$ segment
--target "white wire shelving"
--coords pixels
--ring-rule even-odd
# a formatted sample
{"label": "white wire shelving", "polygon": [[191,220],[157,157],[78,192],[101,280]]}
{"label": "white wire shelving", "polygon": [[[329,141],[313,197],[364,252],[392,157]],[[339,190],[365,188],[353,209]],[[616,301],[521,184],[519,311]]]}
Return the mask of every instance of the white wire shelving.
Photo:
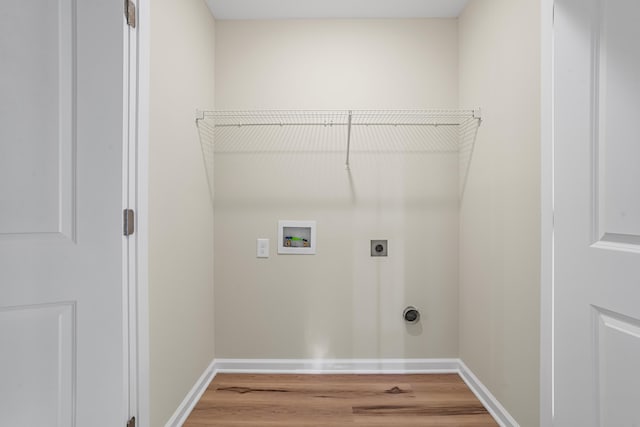
{"label": "white wire shelving", "polygon": [[[266,110],[244,111],[197,111],[196,121],[200,134],[205,163],[213,165],[213,152],[280,151],[285,152],[305,150],[310,151],[344,151],[346,168],[350,167],[350,156],[353,151],[364,150],[379,152],[457,152],[459,156],[460,198],[463,194],[478,129],[482,119],[479,109],[456,110],[450,109],[433,109],[429,110]],[[207,167],[212,185],[212,172]]]}

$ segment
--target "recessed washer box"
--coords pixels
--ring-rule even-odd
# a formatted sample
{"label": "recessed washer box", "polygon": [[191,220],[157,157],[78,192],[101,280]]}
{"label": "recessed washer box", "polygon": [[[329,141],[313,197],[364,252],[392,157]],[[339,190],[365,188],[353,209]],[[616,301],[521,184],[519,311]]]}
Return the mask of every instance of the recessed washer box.
{"label": "recessed washer box", "polygon": [[316,254],[316,221],[296,221],[282,220],[278,222],[278,254]]}

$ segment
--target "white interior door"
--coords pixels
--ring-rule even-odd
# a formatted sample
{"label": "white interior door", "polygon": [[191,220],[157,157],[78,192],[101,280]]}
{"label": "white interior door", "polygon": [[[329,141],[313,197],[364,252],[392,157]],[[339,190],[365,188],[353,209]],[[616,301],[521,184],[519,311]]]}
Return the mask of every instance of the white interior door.
{"label": "white interior door", "polygon": [[82,0],[0,1],[0,426],[124,426],[127,417],[126,334],[122,218],[123,194],[124,74],[124,18],[122,1]]}
{"label": "white interior door", "polygon": [[555,0],[554,110],[554,205],[555,215],[554,240],[554,425],[572,427],[623,427],[640,426],[640,129],[637,125],[640,121],[640,2],[625,0]]}

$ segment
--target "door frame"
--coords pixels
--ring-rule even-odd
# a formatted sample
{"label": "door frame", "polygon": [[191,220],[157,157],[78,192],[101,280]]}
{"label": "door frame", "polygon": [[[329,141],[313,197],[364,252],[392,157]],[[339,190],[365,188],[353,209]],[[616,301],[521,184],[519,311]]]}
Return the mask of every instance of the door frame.
{"label": "door frame", "polygon": [[[136,49],[129,57],[136,62],[135,91],[129,94],[129,108],[135,117],[134,146],[134,161],[129,163],[129,192],[134,194],[136,217],[135,250],[130,251],[126,260],[129,266],[129,279],[135,294],[134,302],[130,305],[129,314],[134,321],[129,329],[130,342],[134,343],[135,351],[127,357],[134,371],[129,373],[135,386],[129,389],[132,395],[130,399],[136,402],[137,423],[138,427],[150,427],[149,281],[148,272],[148,238],[149,116],[150,50],[150,0],[135,0],[137,11]],[[541,14],[541,49],[540,53],[541,71],[541,120],[540,124],[541,188],[540,196],[541,208],[540,323],[540,427],[549,427],[553,426],[553,288],[553,152],[554,148],[553,127],[553,20],[554,0],[540,0]]]}
{"label": "door frame", "polygon": [[554,166],[553,162],[554,142],[554,119],[553,115],[554,107],[554,29],[553,25],[554,13],[554,0],[541,0],[541,99],[540,139],[541,149],[541,225],[540,307],[540,427],[549,427],[553,425],[554,404],[553,383],[554,294],[554,190]]}
{"label": "door frame", "polygon": [[124,85],[123,102],[124,114],[123,139],[125,143],[123,149],[123,209],[133,209],[135,213],[135,230],[132,236],[123,239],[123,320],[125,340],[124,360],[125,372],[125,406],[128,410],[127,419],[134,416],[138,427],[150,427],[149,416],[149,397],[148,270],[147,266],[148,252],[147,210],[148,202],[148,98],[149,6],[149,0],[132,0],[136,9],[136,26],[131,29],[123,19],[123,43],[124,61],[123,72]]}
{"label": "door frame", "polygon": [[135,48],[130,57],[130,61],[135,62],[135,73],[131,73],[131,80],[135,82],[129,93],[130,120],[136,125],[132,127],[132,137],[135,141],[132,155],[135,160],[129,163],[130,182],[129,191],[134,194],[131,199],[136,213],[136,229],[133,240],[135,247],[129,254],[128,260],[131,270],[129,275],[130,281],[134,285],[130,287],[131,303],[129,307],[129,314],[133,320],[130,324],[131,343],[134,351],[130,352],[129,364],[133,369],[132,375],[130,404],[135,408],[136,423],[137,427],[150,427],[150,384],[149,317],[148,239],[149,157],[149,95],[150,73],[150,0],[133,0],[136,6],[136,15]]}

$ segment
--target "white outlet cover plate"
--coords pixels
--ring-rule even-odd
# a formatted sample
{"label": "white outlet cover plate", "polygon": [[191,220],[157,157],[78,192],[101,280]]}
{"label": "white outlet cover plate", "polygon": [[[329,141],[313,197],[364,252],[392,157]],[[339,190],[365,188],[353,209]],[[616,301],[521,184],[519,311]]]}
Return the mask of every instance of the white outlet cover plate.
{"label": "white outlet cover plate", "polygon": [[257,241],[257,249],[256,247],[257,252],[256,254],[257,258],[268,258],[269,256],[269,239],[262,238],[258,238]]}

